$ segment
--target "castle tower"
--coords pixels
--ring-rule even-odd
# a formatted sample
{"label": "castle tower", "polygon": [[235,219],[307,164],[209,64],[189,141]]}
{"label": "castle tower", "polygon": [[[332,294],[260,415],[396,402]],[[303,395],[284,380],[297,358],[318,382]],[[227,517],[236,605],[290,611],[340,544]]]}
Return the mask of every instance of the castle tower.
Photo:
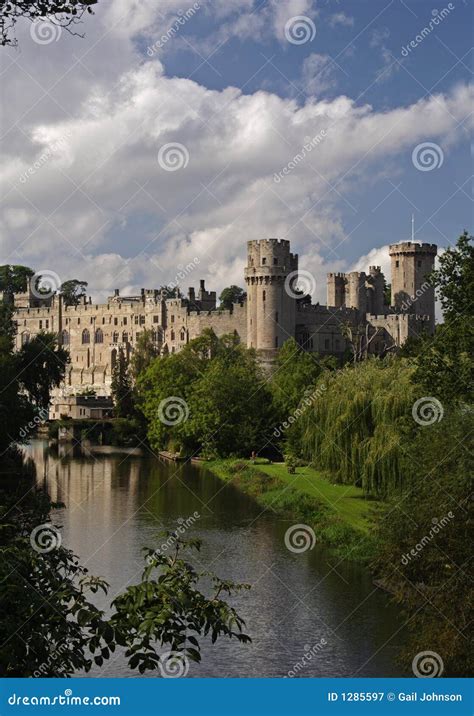
{"label": "castle tower", "polygon": [[278,350],[287,339],[295,336],[295,320],[296,300],[291,288],[296,282],[298,266],[298,255],[290,253],[290,241],[273,239],[247,241],[248,261],[245,271],[245,279],[247,286],[247,345],[258,350],[263,363],[271,364]]}
{"label": "castle tower", "polygon": [[327,273],[327,306],[339,308],[345,305],[345,273]]}
{"label": "castle tower", "polygon": [[367,301],[366,278],[365,272],[351,272],[346,274],[347,278],[346,288],[345,305],[349,308],[353,308],[365,314],[367,310]]}
{"label": "castle tower", "polygon": [[384,311],[384,287],[385,279],[380,266],[370,266],[369,270],[368,289],[367,294],[368,302],[367,311],[372,314],[377,315],[381,315]]}
{"label": "castle tower", "polygon": [[435,257],[438,253],[436,244],[402,242],[390,245],[389,252],[391,259],[391,278],[392,304],[398,309],[405,313],[419,315],[428,316],[430,329],[434,331],[435,299],[434,288],[427,284],[427,276],[433,270]]}

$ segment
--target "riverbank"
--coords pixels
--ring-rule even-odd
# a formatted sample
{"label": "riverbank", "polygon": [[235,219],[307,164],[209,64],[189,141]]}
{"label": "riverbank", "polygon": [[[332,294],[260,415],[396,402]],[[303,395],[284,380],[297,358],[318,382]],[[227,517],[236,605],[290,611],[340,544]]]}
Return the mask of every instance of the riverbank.
{"label": "riverbank", "polygon": [[318,541],[329,546],[338,557],[364,563],[368,562],[375,554],[375,541],[371,533],[372,515],[379,502],[366,498],[361,489],[348,485],[333,484],[327,475],[308,466],[296,468],[295,474],[289,474],[286,465],[282,463],[270,463],[260,460],[255,463],[247,460],[228,459],[207,462],[205,466],[225,482],[234,484],[238,489],[251,496],[265,509],[302,523],[307,524],[313,528]]}

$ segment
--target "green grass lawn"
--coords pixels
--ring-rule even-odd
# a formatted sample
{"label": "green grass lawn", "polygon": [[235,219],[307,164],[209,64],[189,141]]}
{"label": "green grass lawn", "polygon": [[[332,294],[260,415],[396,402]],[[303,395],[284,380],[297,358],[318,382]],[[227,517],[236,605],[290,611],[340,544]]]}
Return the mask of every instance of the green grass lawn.
{"label": "green grass lawn", "polygon": [[[277,478],[290,485],[295,489],[314,497],[338,513],[341,518],[349,525],[357,529],[367,530],[369,526],[369,512],[378,502],[372,499],[366,499],[362,489],[349,485],[333,484],[324,474],[310,467],[296,467],[296,474],[289,474],[286,465],[282,463],[268,464],[257,461],[256,465],[257,469]],[[250,465],[250,461],[246,461]]]}

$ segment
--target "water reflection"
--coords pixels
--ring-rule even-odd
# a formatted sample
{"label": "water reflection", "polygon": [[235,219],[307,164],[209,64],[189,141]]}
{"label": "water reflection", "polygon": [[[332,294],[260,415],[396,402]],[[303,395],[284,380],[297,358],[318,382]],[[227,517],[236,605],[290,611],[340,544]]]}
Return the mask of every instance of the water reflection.
{"label": "water reflection", "polygon": [[[325,644],[309,654],[295,674],[300,677],[403,676],[394,660],[402,642],[402,623],[397,611],[384,594],[374,588],[369,573],[352,564],[339,562],[320,546],[303,554],[291,554],[283,544],[288,522],[262,511],[258,505],[230,485],[225,485],[202,467],[162,463],[153,456],[101,455],[64,445],[52,451],[44,441],[33,441],[27,450],[37,465],[38,482],[48,488],[52,500],[66,504],[56,515],[56,522],[62,525],[63,543],[74,550],[93,574],[104,576],[111,585],[110,596],[97,603],[104,609],[112,597],[126,586],[139,580],[143,563],[141,550],[145,546],[156,548],[163,540],[157,536],[162,529],[175,529],[180,519],[185,519],[197,512],[200,517],[189,527],[189,534],[204,539],[203,548],[195,565],[214,571],[222,577],[252,584],[251,591],[238,594],[233,602],[246,621],[253,643],[249,646],[224,641],[216,645],[204,644],[202,665],[191,664],[189,676],[233,677],[240,676],[285,676],[310,648],[324,640]],[[133,676],[119,653],[96,675],[109,676]]]}

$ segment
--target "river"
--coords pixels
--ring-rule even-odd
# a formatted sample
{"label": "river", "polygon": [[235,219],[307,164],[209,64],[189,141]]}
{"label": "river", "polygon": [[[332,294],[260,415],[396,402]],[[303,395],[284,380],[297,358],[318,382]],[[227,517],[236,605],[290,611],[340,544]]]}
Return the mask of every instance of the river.
{"label": "river", "polygon": [[[403,623],[397,610],[386,595],[374,587],[369,572],[354,564],[340,561],[321,545],[300,554],[289,552],[284,543],[285,532],[292,523],[262,510],[254,501],[230,485],[224,484],[205,468],[186,464],[165,463],[151,455],[96,455],[65,444],[53,449],[43,440],[33,440],[26,450],[36,463],[38,484],[46,487],[53,501],[64,502],[65,508],[54,511],[54,523],[61,525],[62,543],[73,550],[92,574],[104,577],[110,584],[110,595],[94,602],[104,609],[115,594],[139,580],[143,565],[142,547],[156,547],[163,543],[159,531],[174,528],[196,512],[199,516],[187,530],[187,535],[203,539],[202,551],[192,560],[197,568],[210,569],[221,577],[252,584],[251,590],[240,593],[231,601],[246,622],[246,631],[252,638],[252,644],[246,645],[223,639],[212,645],[203,641],[202,663],[190,665],[189,677],[282,677],[291,672],[300,677],[394,677],[404,675],[395,659],[403,641]],[[129,670],[122,653],[117,653],[94,675],[108,677],[137,676],[137,672]]]}

